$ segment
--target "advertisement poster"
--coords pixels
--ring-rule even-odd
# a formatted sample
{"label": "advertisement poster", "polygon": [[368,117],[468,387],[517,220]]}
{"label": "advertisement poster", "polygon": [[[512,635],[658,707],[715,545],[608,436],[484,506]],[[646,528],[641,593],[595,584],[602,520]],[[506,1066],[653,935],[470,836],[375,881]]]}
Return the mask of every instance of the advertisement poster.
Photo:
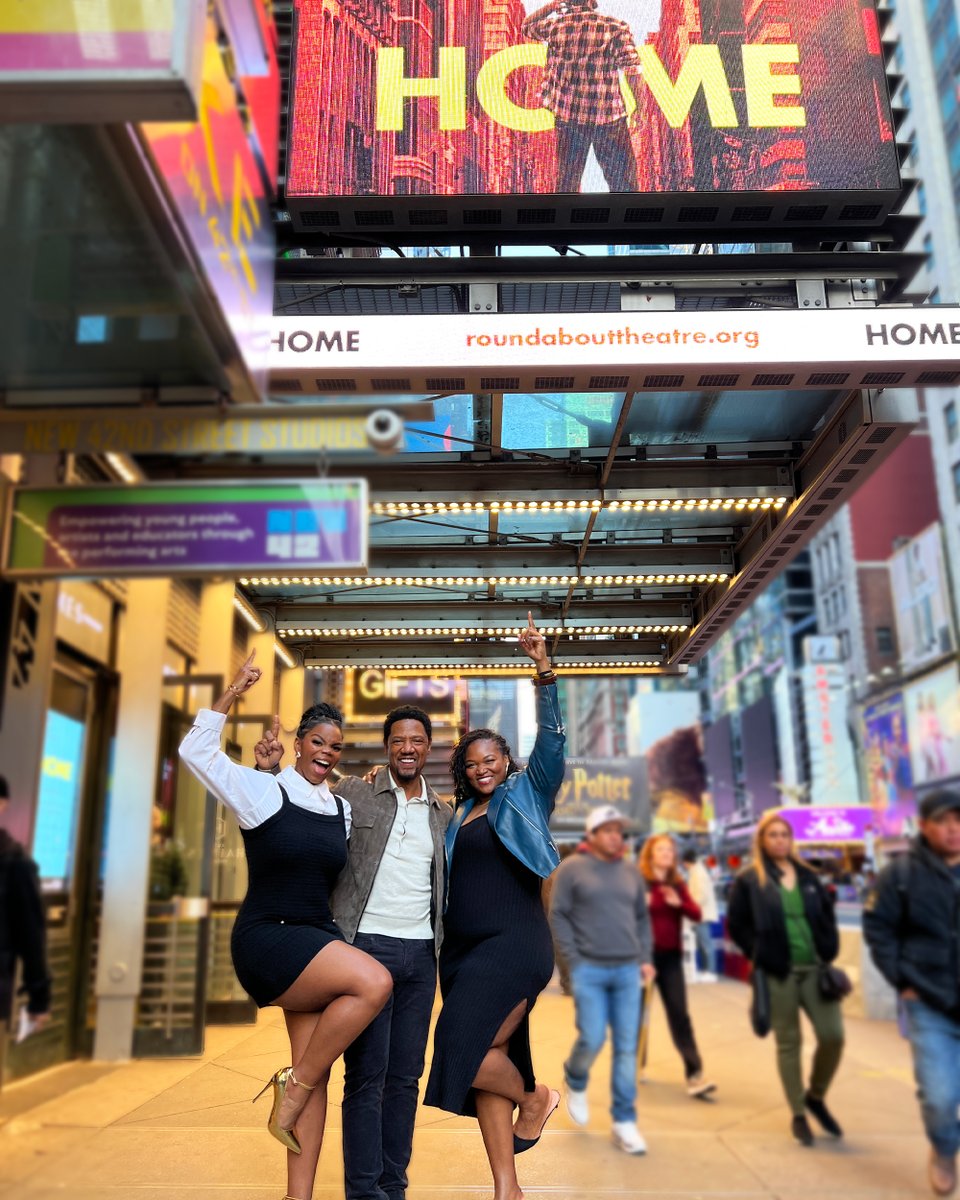
{"label": "advertisement poster", "polygon": [[51,884],[55,880],[62,888],[70,876],[80,790],[85,727],[81,722],[51,710],[47,716],[36,819],[32,850],[42,880]]}
{"label": "advertisement poster", "polygon": [[955,644],[945,575],[941,529],[938,523],[928,528],[894,552],[890,559],[891,589],[894,598],[897,634],[902,671],[910,672],[952,652]]}
{"label": "advertisement poster", "polygon": [[551,828],[559,833],[568,832],[582,836],[586,815],[596,806],[613,804],[627,819],[631,832],[645,833],[650,831],[650,804],[646,783],[643,759],[629,758],[567,758],[564,778],[551,821]]}
{"label": "advertisement poster", "polygon": [[899,188],[897,159],[876,13],[869,0],[802,0],[788,6],[729,0],[500,0],[450,0],[443,4],[397,0],[296,0],[287,196],[475,196],[604,193],[868,191]]}
{"label": "advertisement poster", "polygon": [[916,808],[914,784],[903,697],[900,692],[866,708],[863,715],[864,757],[868,803],[875,813],[878,832],[883,835],[897,837],[909,834],[915,830]]}
{"label": "advertisement poster", "polygon": [[960,686],[956,665],[950,665],[919,679],[904,689],[904,695],[913,782],[919,786],[960,776]]}

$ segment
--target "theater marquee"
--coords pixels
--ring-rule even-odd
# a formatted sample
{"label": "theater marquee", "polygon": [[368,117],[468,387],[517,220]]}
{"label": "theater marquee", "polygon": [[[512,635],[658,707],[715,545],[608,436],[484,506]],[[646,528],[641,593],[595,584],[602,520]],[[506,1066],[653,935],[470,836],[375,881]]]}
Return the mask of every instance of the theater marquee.
{"label": "theater marquee", "polygon": [[711,313],[493,314],[324,318],[274,317],[270,355],[270,390],[275,393],[377,392],[388,379],[393,392],[644,390],[648,391],[713,389],[949,386],[960,383],[960,306],[916,309],[835,310],[820,312],[739,310]]}
{"label": "theater marquee", "polygon": [[636,223],[655,221],[651,198],[693,193],[732,194],[742,199],[733,220],[761,219],[742,204],[745,195],[762,194],[778,201],[803,194],[793,220],[817,221],[809,201],[817,195],[895,197],[900,183],[878,22],[872,0],[698,1],[592,0],[460,0],[412,5],[399,0],[295,0],[294,74],[286,196],[304,229],[352,225],[352,212],[316,204],[322,199],[347,198],[359,203],[364,227],[498,224],[499,207],[457,206],[456,198],[528,202],[528,224],[535,198],[617,193],[633,198]]}

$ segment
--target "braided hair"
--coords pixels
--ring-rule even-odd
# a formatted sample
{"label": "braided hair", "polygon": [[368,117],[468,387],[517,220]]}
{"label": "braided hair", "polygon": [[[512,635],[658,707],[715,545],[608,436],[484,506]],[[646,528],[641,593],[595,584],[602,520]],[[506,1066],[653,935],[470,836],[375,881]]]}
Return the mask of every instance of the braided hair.
{"label": "braided hair", "polygon": [[309,730],[322,723],[331,723],[337,725],[342,731],[344,722],[342,714],[336,706],[328,703],[320,703],[310,707],[303,713],[295,734],[298,739],[303,739]]}
{"label": "braided hair", "polygon": [[457,808],[474,795],[466,777],[465,759],[467,751],[471,745],[478,741],[487,740],[494,742],[498,749],[508,760],[508,775],[520,770],[519,766],[512,757],[512,752],[506,740],[497,732],[487,729],[478,729],[465,734],[456,744],[451,756],[450,769],[454,785],[454,803]]}

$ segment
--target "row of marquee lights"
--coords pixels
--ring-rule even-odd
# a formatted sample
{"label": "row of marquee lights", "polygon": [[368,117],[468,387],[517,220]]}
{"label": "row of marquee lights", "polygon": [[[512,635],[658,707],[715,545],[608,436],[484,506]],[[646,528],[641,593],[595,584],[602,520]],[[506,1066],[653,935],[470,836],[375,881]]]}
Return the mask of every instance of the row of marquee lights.
{"label": "row of marquee lights", "polygon": [[[516,635],[516,628],[506,627],[411,627],[379,627],[287,627],[276,630],[280,638],[297,637],[355,638],[360,637],[441,637],[448,636],[457,638],[470,637],[511,638]],[[562,636],[577,637],[587,635],[654,634],[680,632],[690,627],[687,623],[639,625],[587,625],[580,627],[550,626],[537,626],[544,636]]]}
{"label": "row of marquee lights", "polygon": [[[628,660],[579,660],[557,663],[558,671],[564,674],[573,674],[613,669],[625,670],[663,667],[662,659]],[[486,675],[509,675],[528,676],[530,672],[529,665],[511,665],[492,663],[471,662],[467,663],[429,664],[429,670],[432,675],[447,673],[476,673]],[[409,672],[422,675],[426,669],[424,663],[392,663],[380,660],[368,662],[305,663],[305,670],[341,670],[345,667],[356,670],[383,670]]]}
{"label": "row of marquee lights", "polygon": [[238,582],[243,586],[266,587],[280,587],[297,586],[362,588],[383,587],[476,589],[491,586],[553,586],[602,587],[707,584],[729,580],[728,573],[687,573],[662,574],[574,575],[452,576],[448,575],[425,576],[257,576],[240,578]]}
{"label": "row of marquee lights", "polygon": [[753,497],[744,498],[651,499],[618,499],[606,501],[600,499],[524,501],[414,501],[374,502],[370,504],[370,514],[377,516],[413,516],[451,513],[496,512],[554,513],[562,511],[646,511],[650,512],[733,511],[779,511],[789,502],[786,497]]}

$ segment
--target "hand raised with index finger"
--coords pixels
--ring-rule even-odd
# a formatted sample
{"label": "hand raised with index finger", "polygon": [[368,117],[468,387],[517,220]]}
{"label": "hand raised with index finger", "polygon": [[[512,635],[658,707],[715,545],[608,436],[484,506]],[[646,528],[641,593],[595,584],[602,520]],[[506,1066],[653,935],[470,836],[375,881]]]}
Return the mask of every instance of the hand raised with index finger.
{"label": "hand raised with index finger", "polygon": [[546,644],[543,635],[539,633],[533,621],[532,612],[528,610],[528,626],[519,633],[518,640],[523,650],[534,662],[541,671],[549,668],[549,660],[546,649]]}
{"label": "hand raised with index finger", "polygon": [[230,690],[239,695],[249,690],[259,679],[262,673],[261,669],[253,665],[256,650],[254,649],[242,666],[230,686]]}

